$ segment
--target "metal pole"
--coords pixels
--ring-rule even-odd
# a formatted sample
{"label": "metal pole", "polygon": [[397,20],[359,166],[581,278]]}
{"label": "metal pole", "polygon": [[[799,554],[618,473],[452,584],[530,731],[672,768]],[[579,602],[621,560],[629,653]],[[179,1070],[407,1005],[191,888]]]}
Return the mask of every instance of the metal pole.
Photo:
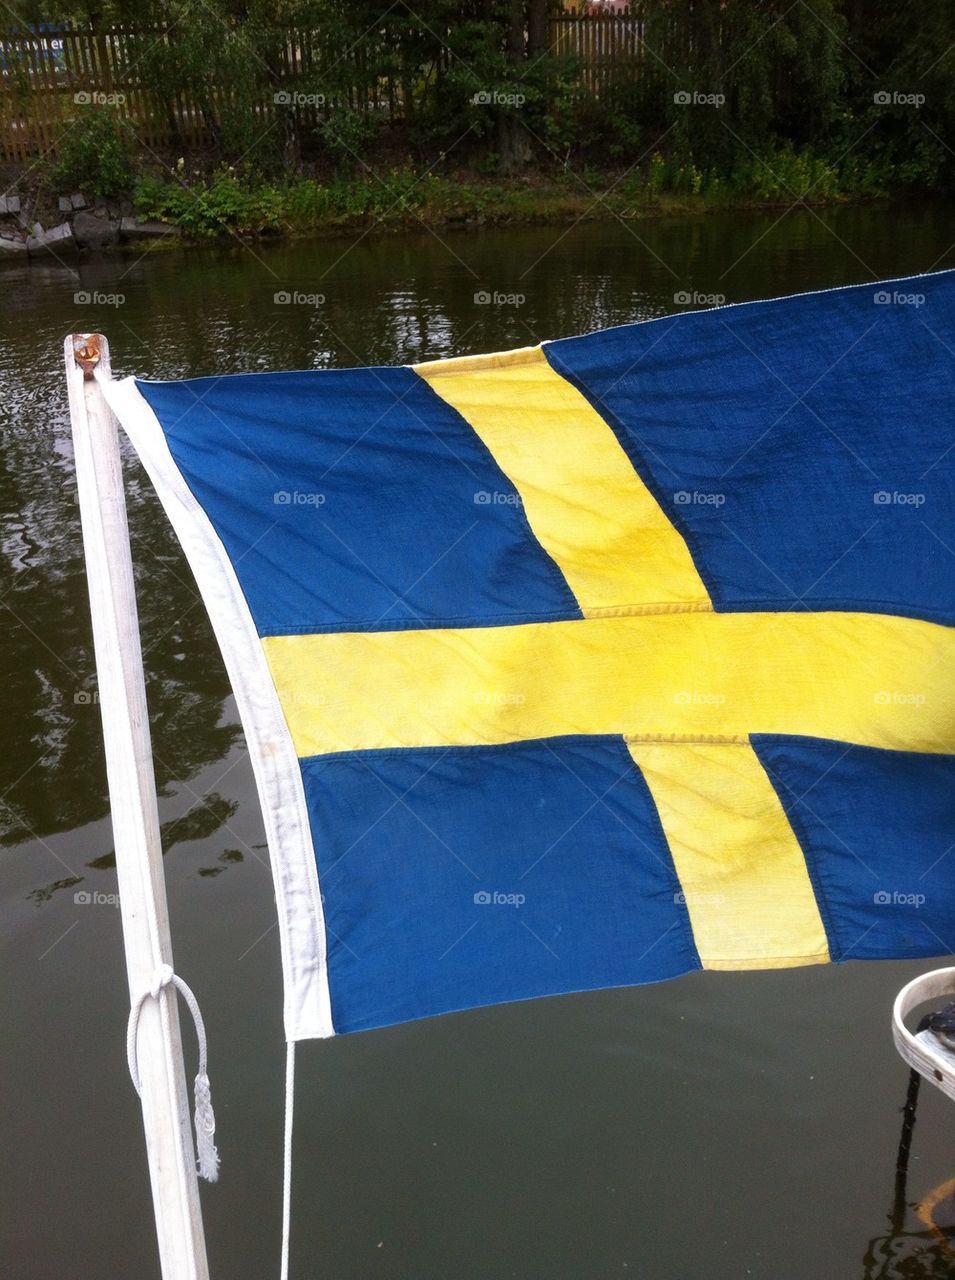
{"label": "metal pole", "polygon": [[[151,987],[160,964],[173,965],[142,659],[117,424],[94,377],[110,375],[109,352],[105,337],[94,335],[71,335],[65,339],[65,361],[93,632],[130,997],[132,1003]],[[138,1036],[144,1128],[163,1280],[209,1280],[175,990],[167,985],[142,1007]]]}

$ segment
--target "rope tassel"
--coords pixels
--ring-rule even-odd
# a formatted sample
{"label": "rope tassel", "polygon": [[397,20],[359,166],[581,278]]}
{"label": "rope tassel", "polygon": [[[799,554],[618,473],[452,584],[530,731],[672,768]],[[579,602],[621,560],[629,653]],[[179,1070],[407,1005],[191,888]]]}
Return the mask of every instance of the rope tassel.
{"label": "rope tassel", "polygon": [[215,1121],[212,1105],[209,1077],[201,1070],[196,1076],[194,1085],[195,1107],[194,1116],[198,1172],[200,1177],[210,1182],[218,1181],[219,1155],[214,1143]]}
{"label": "rope tassel", "polygon": [[199,1048],[199,1065],[194,1084],[194,1119],[198,1176],[209,1182],[218,1181],[219,1155],[214,1142],[215,1120],[211,1099],[211,1089],[207,1069],[207,1044],[204,1022],[193,992],[168,964],[163,964],[156,970],[150,988],[142,993],[131,1008],[127,1031],[127,1053],[130,1075],[135,1089],[139,1095],[142,1089],[138,1060],[138,1030],[141,1011],[146,1000],[150,998],[158,1000],[163,988],[172,984],[183,997],[193,1018]]}

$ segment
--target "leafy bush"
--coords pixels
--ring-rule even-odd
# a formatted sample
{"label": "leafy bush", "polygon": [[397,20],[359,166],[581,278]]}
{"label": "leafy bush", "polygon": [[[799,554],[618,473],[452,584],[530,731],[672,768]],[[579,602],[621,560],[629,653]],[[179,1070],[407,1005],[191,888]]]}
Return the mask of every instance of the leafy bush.
{"label": "leafy bush", "polygon": [[760,200],[791,202],[795,199],[829,200],[838,197],[841,189],[838,172],[833,164],[808,149],[797,151],[788,146],[773,150],[768,150],[760,156],[747,156],[736,164],[730,175],[731,189],[740,194],[751,195]]}
{"label": "leafy bush", "polygon": [[331,111],[319,124],[316,131],[325,149],[339,170],[349,172],[359,167],[376,135],[377,129],[375,119],[369,114],[346,107],[340,107]]}
{"label": "leafy bush", "polygon": [[[186,0],[172,0],[165,12],[172,38],[164,40],[151,38],[129,45],[130,64],[118,67],[118,74],[142,82],[154,103],[175,123],[177,102],[187,102],[202,122],[218,160],[263,173],[277,173],[287,160],[287,141],[282,128],[268,128],[261,113],[272,104],[275,89],[273,74],[284,32],[273,20],[249,11],[241,19],[229,17],[227,9],[214,1],[195,5]],[[182,137],[177,144],[184,149]]]}
{"label": "leafy bush", "polygon": [[134,203],[139,216],[149,219],[160,219],[181,227],[188,233],[200,237],[211,237],[230,232],[252,234],[279,228],[283,224],[285,203],[282,193],[275,187],[267,185],[251,189],[244,186],[230,171],[220,171],[207,183],[193,185],[177,182],[165,182],[149,176],[141,180],[134,193]]}
{"label": "leafy bush", "polygon": [[57,161],[51,173],[52,180],[61,189],[80,189],[89,196],[108,198],[128,190],[132,184],[134,171],[128,129],[110,108],[90,105],[83,109],[79,115],[66,124],[59,140]]}

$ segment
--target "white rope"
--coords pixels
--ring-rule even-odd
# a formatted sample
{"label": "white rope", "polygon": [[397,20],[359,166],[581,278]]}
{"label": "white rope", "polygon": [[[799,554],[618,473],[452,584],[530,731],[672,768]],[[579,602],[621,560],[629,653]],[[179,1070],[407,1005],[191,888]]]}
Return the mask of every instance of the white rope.
{"label": "white rope", "polygon": [[281,1280],[288,1280],[289,1269],[291,1203],[292,1145],[293,1125],[295,1042],[290,1040],[287,1044],[283,1176],[283,1210],[281,1272]]}
{"label": "white rope", "polygon": [[138,1061],[138,1031],[141,1012],[145,1001],[150,998],[161,1001],[162,988],[172,985],[181,993],[191,1013],[195,1027],[199,1053],[198,1071],[194,1084],[195,1111],[194,1118],[198,1175],[211,1183],[218,1180],[219,1155],[214,1143],[215,1119],[212,1107],[210,1083],[207,1071],[207,1044],[204,1022],[196,999],[191,989],[173,970],[169,964],[162,964],[155,970],[151,986],[138,997],[130,1012],[127,1030],[127,1053],[130,1075],[135,1089],[139,1095],[142,1087]]}

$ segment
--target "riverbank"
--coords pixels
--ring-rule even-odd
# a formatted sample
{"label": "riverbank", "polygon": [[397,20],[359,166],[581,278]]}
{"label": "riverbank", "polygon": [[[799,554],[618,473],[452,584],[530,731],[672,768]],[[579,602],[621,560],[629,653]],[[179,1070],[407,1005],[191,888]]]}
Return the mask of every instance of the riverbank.
{"label": "riverbank", "polygon": [[0,258],[21,254],[110,248],[125,240],[164,239],[177,244],[221,238],[321,237],[419,228],[556,225],[611,219],[628,220],[677,214],[860,202],[889,197],[889,191],[870,174],[840,171],[819,157],[784,150],[767,161],[754,161],[727,179],[708,177],[690,165],[675,166],[656,154],[640,169],[576,172],[569,169],[505,179],[468,171],[451,174],[421,173],[407,166],[350,178],[299,177],[281,182],[255,181],[230,169],[186,174],[182,165],[141,177],[133,186],[107,197],[87,189],[59,191],[49,178],[3,174],[7,193],[0,202]]}
{"label": "riverbank", "polygon": [[306,179],[290,184],[247,187],[228,173],[198,187],[148,180],[138,187],[134,206],[139,216],[166,222],[197,238],[222,233],[311,235],[347,231],[469,225],[495,226],[557,224],[613,217],[627,219],[645,215],[786,206],[803,199],[819,205],[865,197],[840,192],[832,183],[817,192],[788,190],[781,184],[766,192],[665,189],[639,176],[634,181],[609,173],[500,180],[464,175],[423,177],[410,170],[395,170],[380,177],[324,182]]}

